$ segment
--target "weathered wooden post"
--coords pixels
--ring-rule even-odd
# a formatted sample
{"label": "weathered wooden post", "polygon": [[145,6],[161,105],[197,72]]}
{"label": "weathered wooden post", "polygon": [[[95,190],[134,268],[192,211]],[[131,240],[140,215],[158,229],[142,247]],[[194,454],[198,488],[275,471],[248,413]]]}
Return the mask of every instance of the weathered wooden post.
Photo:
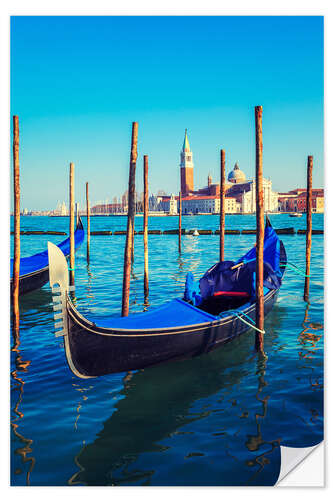
{"label": "weathered wooden post", "polygon": [[86,205],[87,225],[87,261],[88,265],[90,261],[90,210],[89,191],[89,185],[87,181],[86,183]]}
{"label": "weathered wooden post", "polygon": [[130,275],[131,271],[131,257],[133,242],[133,231],[135,212],[135,177],[137,154],[138,122],[132,122],[132,129],[131,150],[130,159],[129,180],[128,195],[128,206],[127,229],[124,257],[123,285],[122,300],[122,316],[128,316],[129,310]]}
{"label": "weathered wooden post", "polygon": [[69,190],[69,197],[70,219],[70,265],[69,267],[70,273],[69,277],[70,281],[70,285],[73,286],[74,284],[74,279],[75,257],[75,252],[74,229],[74,163],[70,163]]}
{"label": "weathered wooden post", "polygon": [[312,180],[313,160],[313,156],[308,156],[307,167],[307,219],[306,242],[306,273],[304,288],[304,300],[307,301],[309,300],[310,270],[311,253],[312,235]]}
{"label": "weathered wooden post", "polygon": [[182,194],[180,190],[179,195],[179,220],[178,241],[179,253],[181,253],[181,245],[182,227]]}
{"label": "weathered wooden post", "polygon": [[263,186],[263,160],[262,156],[263,152],[262,133],[262,106],[255,106],[255,123],[256,145],[256,225],[257,223],[256,234],[256,328],[261,331],[256,331],[256,343],[255,341],[256,350],[263,354],[263,340],[264,320],[264,307],[263,284],[263,259],[264,237],[264,209]]}
{"label": "weathered wooden post", "polygon": [[19,120],[18,116],[13,116],[13,167],[14,201],[14,258],[13,269],[12,292],[13,322],[13,329],[16,335],[19,331],[19,284],[20,262],[20,183],[19,160]]}
{"label": "weathered wooden post", "polygon": [[224,261],[224,251],[225,229],[225,151],[221,149],[220,156],[220,261]]}
{"label": "weathered wooden post", "polygon": [[149,292],[149,288],[148,265],[148,191],[148,156],[144,154],[144,196],[143,207],[144,215],[143,222],[144,228],[143,226],[144,240],[144,290],[145,304],[148,298]]}
{"label": "weathered wooden post", "polygon": [[134,241],[135,231],[135,224],[136,206],[136,197],[134,193],[134,213],[132,229],[132,239],[131,258],[131,267],[133,272],[134,256],[134,247],[135,239]]}

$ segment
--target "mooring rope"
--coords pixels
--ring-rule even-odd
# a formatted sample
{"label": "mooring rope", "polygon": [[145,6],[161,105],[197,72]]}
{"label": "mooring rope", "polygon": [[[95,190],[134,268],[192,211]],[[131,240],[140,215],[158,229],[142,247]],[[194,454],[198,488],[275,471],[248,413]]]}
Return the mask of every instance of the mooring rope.
{"label": "mooring rope", "polygon": [[297,265],[290,262],[284,262],[286,263],[281,263],[281,266],[287,267],[294,271],[296,273],[304,277],[306,277],[310,278],[312,276],[310,275],[306,275],[304,271],[297,266]]}
{"label": "mooring rope", "polygon": [[[260,333],[265,334],[265,330],[262,330],[258,328],[253,324],[250,323],[240,316],[238,312],[236,311],[235,311],[232,313],[236,315],[235,316],[248,326],[252,328]],[[240,313],[242,314],[249,318],[254,324],[254,322],[251,317],[250,319],[245,313]]]}
{"label": "mooring rope", "polygon": [[[249,316],[246,313],[234,310],[228,310],[227,313],[229,313],[233,314],[244,323],[251,328],[252,328],[260,333],[265,334],[265,330],[262,330],[256,327],[255,324],[254,320]],[[252,322],[252,324],[247,321],[242,317],[239,315],[241,314],[247,318]]]}

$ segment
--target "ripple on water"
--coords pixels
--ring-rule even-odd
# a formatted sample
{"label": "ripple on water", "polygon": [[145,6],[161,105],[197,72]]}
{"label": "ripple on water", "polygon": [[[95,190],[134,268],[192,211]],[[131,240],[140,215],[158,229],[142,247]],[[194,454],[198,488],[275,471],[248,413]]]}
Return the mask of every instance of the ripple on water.
{"label": "ripple on water", "polygon": [[[19,485],[113,484],[130,485],[270,485],[277,480],[280,463],[279,443],[294,446],[312,446],[323,438],[323,237],[314,235],[312,247],[310,305],[303,303],[303,278],[288,270],[278,301],[265,323],[265,349],[269,359],[260,364],[253,352],[254,335],[249,332],[217,351],[195,358],[128,374],[118,374],[82,381],[71,374],[65,359],[62,339],[53,336],[52,297],[48,286],[22,298],[20,304],[21,316],[20,343],[17,350],[11,353],[12,373],[11,396],[12,422],[12,484]],[[86,265],[84,244],[76,254],[76,296],[79,310],[95,319],[120,313],[124,236],[91,237],[91,264]],[[183,251],[179,257],[177,236],[149,235],[150,305],[157,306],[175,296],[181,296],[187,271],[199,278],[218,258],[218,236],[183,237]],[[136,236],[134,271],[131,286],[131,311],[143,311],[143,245],[141,236]],[[254,235],[226,235],[226,259],[239,257],[254,243]],[[300,267],[304,266],[305,236],[282,237],[290,260]],[[67,219],[22,217],[22,229],[67,229]],[[24,236],[22,240],[23,256],[36,252],[49,240],[59,243],[64,237]],[[218,228],[218,216],[184,217],[184,228]],[[126,218],[92,218],[92,229],[125,229]],[[294,220],[282,215],[273,215],[270,220],[277,227],[305,228],[305,218]],[[229,216],[226,227],[255,227],[255,218],[251,216]],[[150,219],[150,228],[173,228],[178,225],[175,217]],[[323,216],[314,215],[314,228],[323,228]],[[142,219],[136,218],[136,229],[142,229]]]}

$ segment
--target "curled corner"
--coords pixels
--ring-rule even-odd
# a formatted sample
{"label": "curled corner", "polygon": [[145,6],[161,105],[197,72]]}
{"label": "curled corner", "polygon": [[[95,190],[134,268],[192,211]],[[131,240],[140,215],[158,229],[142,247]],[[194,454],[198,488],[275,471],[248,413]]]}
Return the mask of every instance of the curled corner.
{"label": "curled corner", "polygon": [[[283,481],[289,474],[297,468],[299,464],[305,460],[313,451],[320,447],[322,453],[321,460],[319,460],[319,463],[322,470],[318,471],[318,476],[323,477],[324,465],[323,460],[324,452],[323,441],[315,446],[300,448],[289,447],[285,446],[280,446],[281,455],[280,468],[280,473],[277,481],[274,485],[281,486],[301,486],[301,484],[293,484],[293,478],[289,476],[287,481]],[[320,486],[323,484],[313,484],[313,486]],[[313,466],[315,467],[318,466],[318,462]]]}

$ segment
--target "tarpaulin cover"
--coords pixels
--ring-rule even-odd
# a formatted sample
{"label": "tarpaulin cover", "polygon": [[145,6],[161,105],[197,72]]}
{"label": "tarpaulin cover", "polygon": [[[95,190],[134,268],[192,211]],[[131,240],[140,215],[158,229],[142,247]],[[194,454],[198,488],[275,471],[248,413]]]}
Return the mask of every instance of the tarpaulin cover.
{"label": "tarpaulin cover", "polygon": [[[200,280],[199,285],[194,280],[192,273],[189,273],[186,280],[184,299],[189,300],[196,305],[200,305],[201,301],[219,291],[247,292],[250,296],[254,296],[255,288],[256,248],[254,247],[237,261],[226,261],[220,262],[211,267]],[[264,247],[264,281],[265,293],[270,290],[279,288],[281,284],[280,259],[280,240],[274,230],[268,223],[265,228]],[[241,262],[245,264],[231,271],[231,267]]]}
{"label": "tarpaulin cover", "polygon": [[[280,276],[281,275],[280,268],[280,241],[274,229],[270,225],[266,225],[265,229],[264,240],[264,262],[269,263],[274,271]],[[245,255],[236,261],[236,264],[245,261],[256,260],[256,247],[251,248]]]}
{"label": "tarpaulin cover", "polygon": [[117,317],[98,320],[98,326],[101,327],[119,329],[153,329],[183,326],[208,322],[216,320],[216,317],[208,313],[198,309],[180,299],[173,299],[173,300],[155,309],[142,313],[132,314],[126,317]]}
{"label": "tarpaulin cover", "polygon": [[[235,262],[225,261],[217,264],[207,272],[205,274],[200,280],[200,290],[202,299],[212,296],[215,293],[221,291],[244,292],[248,293],[250,297],[254,296],[255,290],[255,280],[256,262],[254,261],[247,263],[240,267],[232,270],[231,268]],[[263,284],[268,290],[277,289],[281,286],[281,281],[274,271],[269,263],[264,262],[264,279]]]}
{"label": "tarpaulin cover", "polygon": [[[20,259],[20,277],[45,268],[49,264],[48,259],[48,251],[47,249],[44,251],[28,257],[24,257]],[[81,224],[75,231],[74,235],[75,239],[75,249],[79,247],[82,243],[84,239],[84,231]],[[67,238],[57,246],[61,249],[65,256],[68,256],[70,252],[70,238]],[[11,259],[10,264],[10,275],[12,279],[13,273],[13,259]]]}

